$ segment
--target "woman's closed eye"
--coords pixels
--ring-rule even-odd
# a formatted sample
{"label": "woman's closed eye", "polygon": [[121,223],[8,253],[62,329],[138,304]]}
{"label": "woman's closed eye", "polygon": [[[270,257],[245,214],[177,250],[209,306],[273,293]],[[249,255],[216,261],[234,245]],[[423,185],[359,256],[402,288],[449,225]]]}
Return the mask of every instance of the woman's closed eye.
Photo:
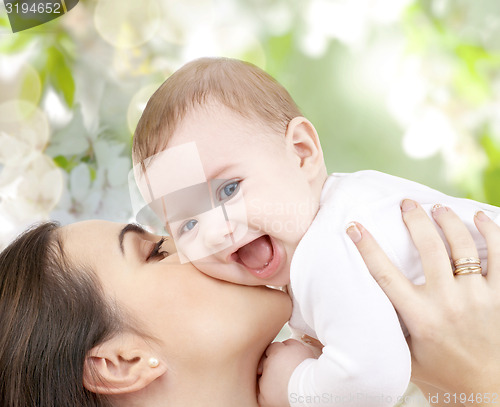
{"label": "woman's closed eye", "polygon": [[160,260],[168,256],[170,254],[166,251],[161,251],[161,248],[166,239],[167,238],[163,237],[154,245],[151,251],[146,259],[146,261],[150,261],[156,259],[160,259]]}

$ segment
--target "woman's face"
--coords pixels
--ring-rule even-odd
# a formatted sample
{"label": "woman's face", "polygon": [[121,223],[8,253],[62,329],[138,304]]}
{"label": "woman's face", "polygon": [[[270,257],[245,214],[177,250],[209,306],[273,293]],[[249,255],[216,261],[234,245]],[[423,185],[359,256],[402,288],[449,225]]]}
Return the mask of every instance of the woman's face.
{"label": "woman's face", "polygon": [[164,355],[172,363],[179,358],[184,366],[199,361],[200,357],[207,360],[220,358],[221,354],[255,351],[257,358],[287,320],[291,311],[291,304],[288,296],[282,292],[262,287],[250,287],[228,283],[208,277],[189,264],[180,264],[173,243],[167,239],[159,250],[170,253],[151,256],[160,237],[147,233],[136,227],[102,221],[86,221],[63,227],[61,233],[65,253],[73,263],[89,266],[95,271],[102,284],[107,297],[126,309],[130,315],[139,321],[147,333],[158,339]]}

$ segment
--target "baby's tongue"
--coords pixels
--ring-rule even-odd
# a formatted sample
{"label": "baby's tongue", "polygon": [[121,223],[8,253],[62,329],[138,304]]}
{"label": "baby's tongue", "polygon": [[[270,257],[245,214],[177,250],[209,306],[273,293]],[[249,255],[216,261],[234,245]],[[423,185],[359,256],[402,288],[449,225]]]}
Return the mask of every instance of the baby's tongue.
{"label": "baby's tongue", "polygon": [[264,268],[271,260],[273,255],[273,251],[269,236],[263,236],[255,240],[242,247],[238,250],[238,254],[241,261],[248,268],[256,270]]}

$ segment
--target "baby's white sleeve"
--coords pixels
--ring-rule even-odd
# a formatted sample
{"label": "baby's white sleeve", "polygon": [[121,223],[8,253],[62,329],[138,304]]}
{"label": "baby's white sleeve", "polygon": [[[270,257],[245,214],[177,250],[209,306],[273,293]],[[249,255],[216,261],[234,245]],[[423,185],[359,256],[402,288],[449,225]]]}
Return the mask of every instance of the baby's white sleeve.
{"label": "baby's white sleeve", "polygon": [[425,281],[419,255],[402,220],[399,206],[402,199],[409,198],[418,201],[429,214],[433,205],[439,203],[451,207],[468,227],[476,243],[483,267],[487,268],[486,259],[487,255],[485,241],[474,226],[473,217],[476,211],[482,210],[500,225],[500,208],[469,200],[451,197],[420,184],[372,171],[354,173],[348,180],[349,190],[342,200],[348,204],[332,206],[344,210],[341,215],[335,214],[336,221],[332,221],[331,211],[321,211],[300,243],[292,261],[291,282],[292,290],[305,323],[315,331],[318,338],[325,346],[319,360],[309,359],[300,364],[293,373],[288,386],[290,407],[328,406],[345,407],[392,407],[408,387],[411,371],[411,356],[396,313],[389,300],[371,276],[354,245],[343,231],[349,221],[358,221],[368,229],[395,265],[414,283],[421,284]]}
{"label": "baby's white sleeve", "polygon": [[306,323],[315,330],[318,338],[325,345],[319,360],[309,359],[300,364],[293,373],[288,386],[290,407],[322,406],[353,407],[388,407],[394,405],[408,387],[411,371],[411,362],[409,350],[396,313],[391,303],[369,273],[354,245],[343,231],[316,239],[309,239],[307,234],[300,244],[300,249],[314,258],[309,264],[299,265],[313,268],[297,270],[298,278],[292,280],[292,289]]}

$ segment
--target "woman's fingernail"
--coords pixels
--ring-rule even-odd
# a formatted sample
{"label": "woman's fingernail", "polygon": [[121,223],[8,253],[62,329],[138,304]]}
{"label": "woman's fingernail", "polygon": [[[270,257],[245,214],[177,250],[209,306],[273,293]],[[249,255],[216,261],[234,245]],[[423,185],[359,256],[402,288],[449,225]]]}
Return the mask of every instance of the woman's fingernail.
{"label": "woman's fingernail", "polygon": [[436,204],[431,208],[432,213],[440,213],[448,210],[447,207],[441,204]]}
{"label": "woman's fingernail", "polygon": [[491,219],[482,211],[477,211],[475,215],[476,218],[481,221],[487,221]]}
{"label": "woman's fingernail", "polygon": [[354,243],[358,243],[361,240],[362,236],[361,232],[355,222],[352,222],[348,224],[346,228],[346,232],[351,239]]}
{"label": "woman's fingernail", "polygon": [[401,203],[401,209],[403,212],[407,212],[417,208],[417,207],[416,203],[412,200],[408,199],[404,199]]}

